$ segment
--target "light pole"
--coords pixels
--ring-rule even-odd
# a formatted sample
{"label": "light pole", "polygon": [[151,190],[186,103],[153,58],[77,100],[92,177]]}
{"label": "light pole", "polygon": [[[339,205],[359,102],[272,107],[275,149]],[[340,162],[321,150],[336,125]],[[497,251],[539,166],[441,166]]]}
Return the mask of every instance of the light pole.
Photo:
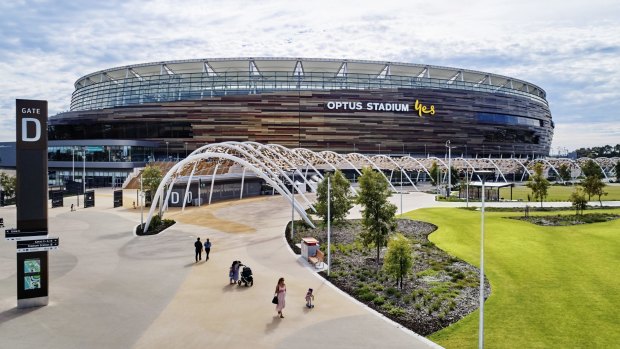
{"label": "light pole", "polygon": [[292,197],[292,212],[291,229],[290,240],[292,241],[294,234],[294,224],[295,200],[295,195],[294,197],[295,191],[295,185],[294,176],[293,174],[292,187],[291,193]]}
{"label": "light pole", "polygon": [[139,201],[139,203],[141,207],[141,229],[143,232],[144,226],[143,220],[144,202],[144,197],[145,197],[143,189],[143,181],[142,172],[140,172],[140,197],[142,202],[140,203]]}
{"label": "light pole", "polygon": [[187,158],[187,148],[188,142],[184,142],[185,148],[185,158]]}
{"label": "light pole", "polygon": [[450,147],[451,141],[449,140],[446,141],[446,146],[448,149],[448,182],[447,195],[448,199],[450,197],[451,185],[451,145]]}
{"label": "light pole", "polygon": [[480,302],[479,325],[479,349],[484,348],[484,224],[485,202],[485,180],[493,175],[493,171],[485,170],[481,170],[474,173],[480,178],[482,184],[481,205],[481,227],[480,250],[480,297],[479,302]]}
{"label": "light pole", "polygon": [[403,170],[401,167],[400,172],[400,214],[402,218],[403,212],[403,191],[402,180]]}
{"label": "light pole", "polygon": [[170,160],[169,159],[168,147],[169,143],[168,141],[164,142],[166,143],[166,161]]}
{"label": "light pole", "polygon": [[85,178],[85,166],[86,152],[86,148],[84,145],[83,150],[83,167],[82,180],[83,186],[84,204],[86,208],[85,199],[85,191],[86,187]]}
{"label": "light pole", "polygon": [[466,168],[466,206],[468,209],[469,205],[469,183],[471,178],[469,174],[469,170],[470,169]]}
{"label": "light pole", "polygon": [[328,268],[327,271],[328,277],[330,274],[331,256],[330,252],[331,238],[331,202],[331,186],[330,179],[331,175],[328,175],[327,178],[328,182],[327,183],[327,219],[328,217],[327,226],[327,262],[328,260],[327,264]]}

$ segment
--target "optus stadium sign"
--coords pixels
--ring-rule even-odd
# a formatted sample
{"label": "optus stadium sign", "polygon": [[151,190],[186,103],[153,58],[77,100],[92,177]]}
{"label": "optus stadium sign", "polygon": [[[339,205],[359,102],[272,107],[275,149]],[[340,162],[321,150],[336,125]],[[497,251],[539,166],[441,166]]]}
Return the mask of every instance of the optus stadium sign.
{"label": "optus stadium sign", "polygon": [[328,101],[324,106],[329,110],[361,111],[390,112],[408,112],[413,111],[417,113],[420,117],[424,115],[435,115],[435,105],[424,105],[418,99],[413,103],[380,102],[343,101]]}

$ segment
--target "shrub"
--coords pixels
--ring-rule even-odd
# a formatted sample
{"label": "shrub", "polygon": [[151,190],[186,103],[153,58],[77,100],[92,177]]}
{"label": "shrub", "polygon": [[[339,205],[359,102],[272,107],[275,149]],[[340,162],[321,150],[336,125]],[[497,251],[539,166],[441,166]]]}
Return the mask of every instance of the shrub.
{"label": "shrub", "polygon": [[385,290],[385,291],[387,295],[392,296],[393,296],[399,293],[399,292],[396,288],[392,287],[390,287]]}
{"label": "shrub", "polygon": [[392,307],[388,312],[389,315],[393,316],[398,317],[402,316],[406,314],[406,311],[399,307]]}
{"label": "shrub", "polygon": [[365,302],[373,301],[375,298],[375,294],[374,294],[370,292],[369,293],[365,293],[359,294],[359,299]]}
{"label": "shrub", "polygon": [[373,303],[378,306],[382,305],[387,301],[382,296],[378,296],[374,298]]}

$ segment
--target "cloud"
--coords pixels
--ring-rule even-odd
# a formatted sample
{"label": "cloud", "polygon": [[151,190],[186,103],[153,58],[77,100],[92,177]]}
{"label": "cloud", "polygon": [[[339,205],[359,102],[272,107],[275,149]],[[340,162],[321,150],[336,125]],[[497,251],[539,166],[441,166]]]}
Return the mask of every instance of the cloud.
{"label": "cloud", "polygon": [[[488,0],[471,2],[453,1],[337,1],[315,0],[311,2],[271,1],[130,1],[73,2],[49,1],[8,1],[0,4],[0,68],[0,140],[14,140],[13,118],[15,97],[49,99],[50,115],[68,109],[74,82],[81,76],[103,69],[130,64],[177,59],[264,56],[343,58],[408,62],[459,67],[505,75],[535,83],[546,90],[556,126],[554,144],[573,149],[575,141],[571,130],[593,120],[611,126],[617,118],[620,96],[620,79],[613,79],[620,64],[620,2],[599,0],[585,2]],[[584,143],[620,138],[617,127],[606,127],[603,134],[594,127],[582,137]]]}

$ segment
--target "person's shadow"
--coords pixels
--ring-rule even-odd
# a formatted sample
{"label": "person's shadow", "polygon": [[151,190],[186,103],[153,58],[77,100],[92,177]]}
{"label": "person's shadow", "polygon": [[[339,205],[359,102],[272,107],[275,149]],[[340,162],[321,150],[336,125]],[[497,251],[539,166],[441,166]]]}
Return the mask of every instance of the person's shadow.
{"label": "person's shadow", "polygon": [[279,325],[282,320],[278,315],[275,315],[270,323],[267,324],[265,329],[265,333],[268,333],[266,334],[273,332]]}

